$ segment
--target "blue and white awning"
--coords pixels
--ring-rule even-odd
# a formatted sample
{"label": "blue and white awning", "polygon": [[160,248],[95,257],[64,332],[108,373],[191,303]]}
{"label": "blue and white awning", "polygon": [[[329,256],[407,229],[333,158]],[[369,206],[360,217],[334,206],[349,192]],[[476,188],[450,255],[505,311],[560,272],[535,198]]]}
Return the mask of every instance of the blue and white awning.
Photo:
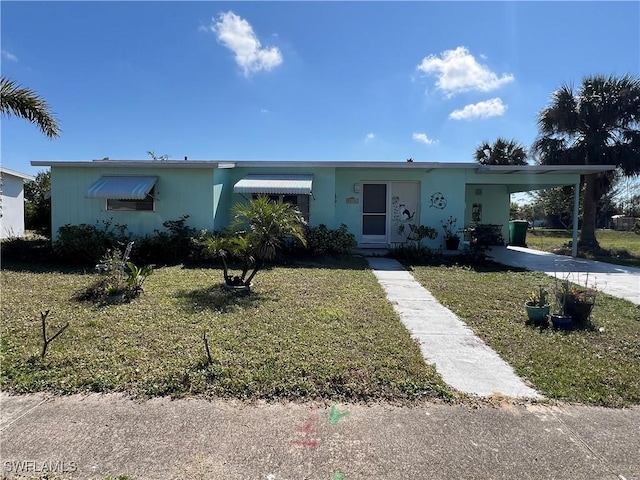
{"label": "blue and white awning", "polygon": [[104,199],[143,200],[145,199],[158,180],[158,176],[102,176],[88,188],[85,194],[85,198]]}
{"label": "blue and white awning", "polygon": [[313,175],[289,175],[285,174],[277,175],[276,174],[268,175],[253,174],[246,176],[235,184],[233,189],[233,193],[261,194],[278,194],[301,195],[311,195]]}

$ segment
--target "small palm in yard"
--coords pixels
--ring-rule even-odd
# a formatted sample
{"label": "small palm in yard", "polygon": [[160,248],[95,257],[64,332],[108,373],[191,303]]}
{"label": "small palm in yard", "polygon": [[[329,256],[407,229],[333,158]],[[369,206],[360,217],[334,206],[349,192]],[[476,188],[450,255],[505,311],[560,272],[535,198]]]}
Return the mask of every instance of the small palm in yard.
{"label": "small palm in yard", "polygon": [[[217,236],[209,239],[206,246],[212,256],[220,259],[223,265],[223,274],[225,285],[249,289],[253,279],[260,269],[264,267],[265,263],[275,259],[286,238],[296,239],[306,246],[304,226],[306,222],[296,206],[286,203],[278,204],[262,196],[247,203],[238,203],[232,209],[233,221],[230,228],[234,233],[230,236]],[[228,262],[230,258],[239,260],[242,265],[242,269],[239,275],[231,275]]]}

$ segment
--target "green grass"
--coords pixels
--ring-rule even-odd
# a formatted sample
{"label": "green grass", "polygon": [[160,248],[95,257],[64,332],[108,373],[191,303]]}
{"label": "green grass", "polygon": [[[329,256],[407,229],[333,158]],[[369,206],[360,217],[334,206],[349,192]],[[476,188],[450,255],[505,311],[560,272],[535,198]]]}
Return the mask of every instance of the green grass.
{"label": "green grass", "polygon": [[[607,230],[597,230],[596,237],[602,250],[598,253],[586,252],[580,252],[580,256],[611,263],[636,267],[640,267],[640,235],[630,232]],[[566,246],[572,239],[572,232],[565,230],[545,229],[537,228],[528,230],[526,241],[528,247],[549,252],[571,254],[571,248]]]}
{"label": "green grass", "polygon": [[528,326],[524,304],[530,292],[540,284],[553,288],[553,278],[540,273],[512,271],[496,266],[493,270],[475,271],[468,268],[454,266],[428,267],[416,266],[412,268],[415,277],[442,303],[447,306],[470,326],[482,339],[512,365],[520,376],[529,380],[541,393],[550,398],[573,402],[614,407],[640,404],[640,307],[626,301],[602,294],[598,294],[592,317],[596,329],[565,332]]}
{"label": "green grass", "polygon": [[[418,345],[410,338],[363,259],[348,258],[320,263],[301,264],[261,271],[255,279],[255,293],[243,297],[219,289],[221,270],[173,267],[158,269],[147,281],[144,294],[131,303],[99,307],[73,298],[98,279],[96,273],[8,269],[2,270],[2,336],[0,344],[1,385],[4,390],[19,393],[39,391],[62,393],[120,391],[136,397],[197,395],[254,399],[401,400],[451,398],[452,394],[433,367],[424,363]],[[40,311],[49,309],[50,332],[69,321],[70,327],[51,344],[44,360],[39,357],[41,348]],[[206,330],[214,363],[208,366],[202,337]]]}

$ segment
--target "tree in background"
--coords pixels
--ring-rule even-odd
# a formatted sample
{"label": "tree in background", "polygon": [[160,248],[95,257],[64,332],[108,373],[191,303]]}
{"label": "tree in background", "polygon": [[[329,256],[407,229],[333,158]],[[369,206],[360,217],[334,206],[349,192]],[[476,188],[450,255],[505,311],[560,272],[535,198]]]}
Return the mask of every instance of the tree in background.
{"label": "tree in background", "polygon": [[53,115],[47,102],[30,89],[24,88],[12,81],[4,77],[0,77],[0,113],[5,116],[14,116],[25,119],[34,124],[49,138],[59,137],[60,133],[60,129],[56,120]]}
{"label": "tree in background", "polygon": [[[640,176],[640,79],[629,75],[620,78],[596,75],[585,77],[577,91],[570,85],[564,85],[553,93],[550,104],[539,113],[538,119],[539,135],[532,147],[533,152],[538,155],[542,164],[605,165],[616,165],[625,176]],[[580,235],[580,244],[588,248],[598,247],[595,231],[597,205],[602,196],[610,190],[616,172],[606,172],[602,174],[587,175],[584,179],[584,192],[582,200],[583,220]]]}
{"label": "tree in background", "polygon": [[474,155],[475,161],[483,165],[527,165],[527,151],[523,146],[514,140],[507,140],[499,136],[494,143],[490,144],[486,141],[476,148]]}
{"label": "tree in background", "polygon": [[43,235],[50,237],[51,233],[51,200],[50,196],[51,184],[51,175],[49,170],[38,172],[34,181],[26,182],[24,186],[25,210],[25,226],[27,230],[33,230]]}

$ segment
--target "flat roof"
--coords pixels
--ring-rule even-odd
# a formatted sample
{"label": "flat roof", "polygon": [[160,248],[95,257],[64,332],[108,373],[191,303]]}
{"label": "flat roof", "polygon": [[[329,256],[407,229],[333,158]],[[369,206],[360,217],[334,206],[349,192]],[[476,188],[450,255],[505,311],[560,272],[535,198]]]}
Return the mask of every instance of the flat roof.
{"label": "flat roof", "polygon": [[11,175],[20,178],[22,178],[23,180],[32,181],[36,178],[30,175],[7,169],[3,167],[0,167],[0,172],[3,174]]}
{"label": "flat roof", "polygon": [[53,160],[37,160],[31,161],[31,166],[94,168],[112,167],[117,168],[219,168],[223,169],[240,168],[284,168],[288,167],[327,168],[358,168],[381,169],[415,169],[429,171],[439,169],[468,169],[480,174],[514,174],[518,173],[539,174],[589,174],[615,170],[615,165],[528,165],[522,166],[488,165],[481,165],[474,162],[413,162],[399,161],[395,162],[385,161],[257,161],[211,160],[171,160],[165,161],[143,160],[110,160],[75,161]]}

